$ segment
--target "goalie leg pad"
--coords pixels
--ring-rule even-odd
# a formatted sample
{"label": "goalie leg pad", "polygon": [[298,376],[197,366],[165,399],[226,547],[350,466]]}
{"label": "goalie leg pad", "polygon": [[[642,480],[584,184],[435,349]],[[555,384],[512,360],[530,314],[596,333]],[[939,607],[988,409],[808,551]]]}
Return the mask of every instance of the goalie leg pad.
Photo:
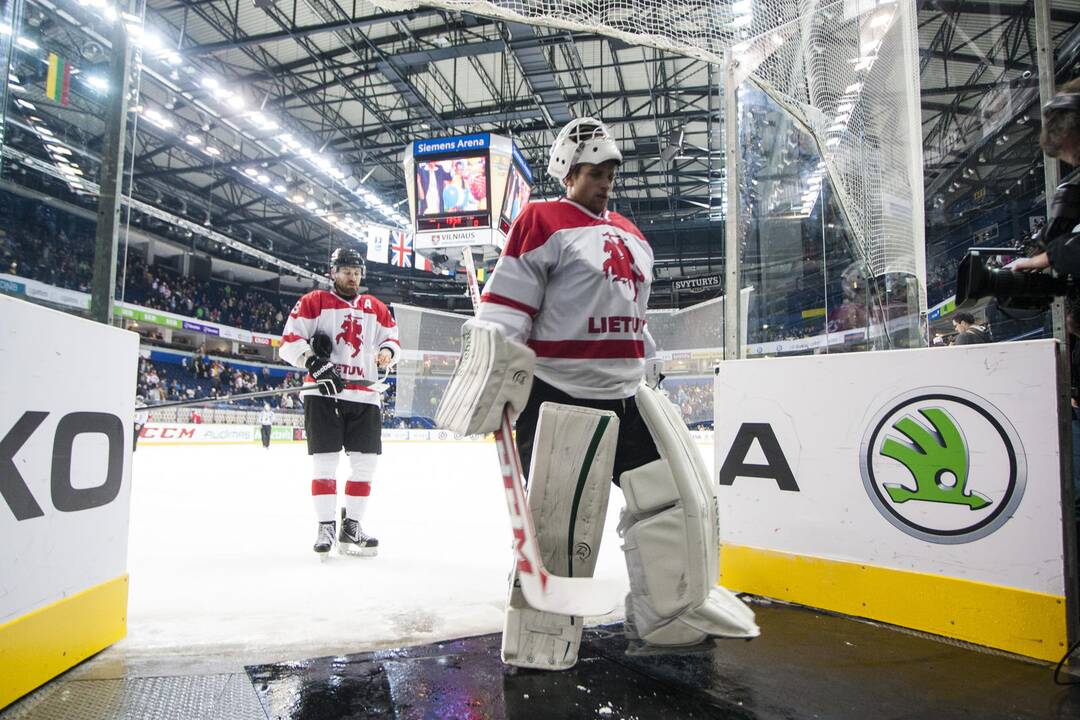
{"label": "goalie leg pad", "polygon": [[756,637],[759,633],[752,611],[728,591],[717,585],[719,572],[718,555],[719,532],[716,495],[702,459],[675,407],[658,391],[641,384],[636,395],[637,406],[662,458],[622,474],[620,481],[627,502],[619,524],[631,587],[627,602],[627,624],[637,636],[654,645],[683,645],[700,643],[709,636]]}
{"label": "goalie leg pad", "polygon": [[473,319],[465,322],[461,328],[462,350],[457,367],[437,410],[435,419],[438,427],[464,435],[471,435],[492,432],[500,426],[505,405],[510,405],[512,418],[524,409],[530,393],[535,363],[535,353],[525,345],[506,337],[497,324]]}
{"label": "goalie leg pad", "polygon": [[[545,567],[553,574],[575,577],[591,577],[594,571],[606,517],[619,423],[615,413],[553,403],[543,403],[540,409],[529,476],[528,503],[534,519],[541,556]],[[569,668],[576,663],[581,639],[584,618],[542,612],[529,607],[518,585],[516,573],[512,573],[502,644],[502,657],[505,663],[517,666],[554,670]]]}

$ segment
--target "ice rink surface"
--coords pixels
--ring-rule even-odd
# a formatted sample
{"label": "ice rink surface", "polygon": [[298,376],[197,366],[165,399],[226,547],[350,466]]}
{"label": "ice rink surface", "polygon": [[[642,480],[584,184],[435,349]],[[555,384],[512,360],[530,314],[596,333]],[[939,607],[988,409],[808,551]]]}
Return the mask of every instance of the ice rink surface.
{"label": "ice rink surface", "polygon": [[[426,643],[501,630],[507,576],[511,564],[509,524],[493,442],[385,442],[363,528],[380,540],[380,554],[373,559],[334,555],[322,564],[311,550],[316,531],[310,495],[311,472],[304,444],[197,446],[140,446],[134,457],[129,565],[130,581],[128,637],[115,648],[128,657],[154,657],[163,653],[221,657],[248,662],[282,660]],[[616,525],[624,497],[613,487],[596,575],[628,586]],[[338,469],[339,503],[349,468],[343,457]],[[621,611],[588,622],[612,622],[623,619]],[[703,454],[711,467],[711,448],[702,445]]]}

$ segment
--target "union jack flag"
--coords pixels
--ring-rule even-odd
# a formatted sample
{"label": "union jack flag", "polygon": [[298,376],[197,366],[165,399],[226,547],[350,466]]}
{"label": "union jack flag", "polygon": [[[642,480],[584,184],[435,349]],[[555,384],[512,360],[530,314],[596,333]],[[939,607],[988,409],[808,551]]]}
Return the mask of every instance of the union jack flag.
{"label": "union jack flag", "polygon": [[412,239],[406,233],[400,232],[391,232],[391,241],[390,248],[392,256],[391,263],[399,267],[413,267],[413,258]]}

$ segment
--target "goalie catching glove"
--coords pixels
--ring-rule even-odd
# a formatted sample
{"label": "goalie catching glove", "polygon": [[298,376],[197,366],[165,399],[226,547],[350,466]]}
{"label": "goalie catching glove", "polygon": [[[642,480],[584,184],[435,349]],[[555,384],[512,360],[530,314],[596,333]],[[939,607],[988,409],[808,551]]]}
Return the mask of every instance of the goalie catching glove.
{"label": "goalie catching glove", "polygon": [[318,385],[321,395],[335,395],[345,390],[345,382],[331,361],[323,357],[313,355],[306,360],[305,365],[309,373]]}
{"label": "goalie catching glove", "polygon": [[530,394],[535,364],[535,353],[523,344],[506,337],[499,326],[493,323],[472,319],[462,325],[462,353],[457,367],[438,408],[435,419],[438,427],[463,435],[482,434],[495,431],[500,425],[504,408],[510,404],[511,417],[516,417],[524,408]]}

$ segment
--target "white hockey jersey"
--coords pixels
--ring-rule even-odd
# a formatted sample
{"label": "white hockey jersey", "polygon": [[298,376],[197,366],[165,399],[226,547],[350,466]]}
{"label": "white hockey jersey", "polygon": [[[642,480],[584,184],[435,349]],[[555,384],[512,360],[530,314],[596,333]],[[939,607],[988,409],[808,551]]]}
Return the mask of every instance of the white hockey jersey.
{"label": "white hockey jersey", "polygon": [[644,374],[646,359],[655,356],[655,346],[646,326],[646,310],[651,286],[653,253],[640,230],[626,218],[612,211],[599,216],[578,204],[565,198],[557,202],[531,202],[513,224],[498,264],[485,287],[477,318],[499,324],[509,337],[525,343],[537,353],[536,377],[576,398],[619,399],[632,396]]}
{"label": "white hockey jersey", "polygon": [[259,415],[258,420],[258,424],[263,425],[272,425],[274,421],[274,410],[262,410]]}
{"label": "white hockey jersey", "polygon": [[[287,362],[297,367],[304,368],[301,356],[310,349],[309,341],[316,332],[326,334],[334,344],[330,359],[345,381],[346,389],[336,397],[344,400],[381,405],[381,395],[350,380],[378,380],[376,358],[380,349],[388,349],[396,359],[400,348],[396,323],[385,304],[371,295],[361,294],[347,300],[330,291],[319,289],[310,292],[300,298],[290,313],[283,332],[280,356]],[[318,394],[318,390],[308,390],[303,395]],[[305,378],[305,383],[314,383],[310,375]]]}

